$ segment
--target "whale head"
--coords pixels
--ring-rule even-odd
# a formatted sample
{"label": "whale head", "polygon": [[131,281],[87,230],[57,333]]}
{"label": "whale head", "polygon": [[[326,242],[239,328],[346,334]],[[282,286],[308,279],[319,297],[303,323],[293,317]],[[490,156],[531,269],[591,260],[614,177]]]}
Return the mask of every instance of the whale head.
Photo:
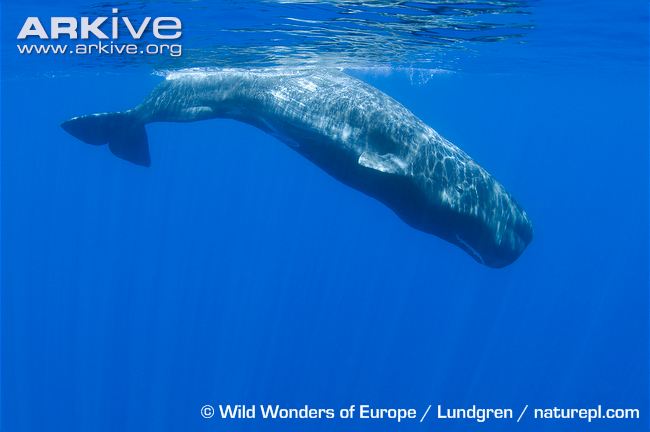
{"label": "whale head", "polygon": [[366,191],[393,209],[399,217],[414,228],[437,236],[459,247],[479,263],[494,268],[504,267],[516,261],[533,239],[533,227],[529,216],[504,187],[482,168],[462,153],[457,153],[455,158],[445,158],[450,163],[442,164],[439,157],[433,164],[434,168],[427,171],[417,164],[413,167],[424,175],[407,175],[377,176],[374,189]]}
{"label": "whale head", "polygon": [[447,239],[461,248],[479,263],[494,268],[501,268],[511,264],[518,259],[533,239],[533,225],[525,212],[514,202],[515,207],[509,210],[511,215],[498,221],[475,220],[469,220],[463,225],[458,224],[453,236]]}
{"label": "whale head", "polygon": [[415,187],[422,196],[422,201],[428,210],[419,212],[427,215],[417,221],[424,226],[424,230],[439,236],[461,248],[479,263],[495,268],[504,267],[516,261],[533,239],[533,229],[531,220],[524,210],[506,189],[491,175],[462,151],[446,140],[438,137],[442,149],[448,153],[422,152],[415,168],[426,174],[415,181]]}

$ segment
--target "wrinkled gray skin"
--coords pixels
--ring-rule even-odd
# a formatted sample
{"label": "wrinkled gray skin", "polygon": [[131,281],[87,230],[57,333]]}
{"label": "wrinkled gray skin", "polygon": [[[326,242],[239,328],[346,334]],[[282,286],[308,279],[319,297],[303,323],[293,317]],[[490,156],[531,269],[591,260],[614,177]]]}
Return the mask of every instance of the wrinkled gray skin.
{"label": "wrinkled gray skin", "polygon": [[442,137],[398,102],[375,88],[342,72],[327,70],[288,71],[287,70],[225,70],[213,72],[192,72],[172,74],[140,105],[131,111],[143,122],[185,122],[216,118],[231,118],[253,125],[276,137],[340,181],[381,201],[412,227],[440,237],[460,247],[479,262],[492,267],[502,267],[516,260],[532,239],[532,225],[527,215],[501,184],[460,149]]}

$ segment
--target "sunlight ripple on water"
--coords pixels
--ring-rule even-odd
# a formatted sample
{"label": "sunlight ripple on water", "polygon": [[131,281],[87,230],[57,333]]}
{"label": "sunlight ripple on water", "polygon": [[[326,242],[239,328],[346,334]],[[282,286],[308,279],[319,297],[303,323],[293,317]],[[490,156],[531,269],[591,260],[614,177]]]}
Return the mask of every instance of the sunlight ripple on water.
{"label": "sunlight ripple on water", "polygon": [[[110,60],[123,65],[155,62],[155,67],[173,69],[186,67],[219,66],[240,67],[326,63],[348,66],[383,65],[432,68],[451,64],[455,55],[472,50],[476,44],[522,38],[532,26],[528,2],[520,0],[501,1],[453,0],[403,1],[339,1],[285,0],[251,1],[238,0],[222,3],[216,8],[204,1],[179,1],[163,3],[130,2],[120,6],[120,12],[134,18],[167,14],[180,17],[183,21],[183,55],[178,58],[159,56],[152,58],[117,56]],[[109,15],[114,3],[101,3],[80,12],[92,16]]]}

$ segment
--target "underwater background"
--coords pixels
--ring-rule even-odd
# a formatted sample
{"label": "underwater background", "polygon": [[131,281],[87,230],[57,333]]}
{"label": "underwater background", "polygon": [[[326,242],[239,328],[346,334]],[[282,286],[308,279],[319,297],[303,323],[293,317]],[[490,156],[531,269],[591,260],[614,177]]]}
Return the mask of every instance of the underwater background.
{"label": "underwater background", "polygon": [[[275,431],[279,430],[604,431],[648,431],[648,179],[648,3],[644,1],[424,1],[420,2],[204,1],[94,3],[75,1],[2,1],[1,321],[1,431]],[[529,213],[535,228],[534,240],[516,263],[498,271],[479,265],[459,248],[407,226],[384,205],[336,181],[276,139],[247,125],[225,119],[183,124],[158,123],[147,126],[153,165],[146,169],[115,158],[106,148],[85,145],[62,131],[59,123],[75,115],[127,109],[139,103],[169,70],[194,67],[305,67],[339,67],[386,92],[471,156],[500,181]],[[53,55],[18,55],[15,38],[27,16],[107,16],[115,6],[130,17],[177,16],[183,20],[183,56],[61,58]],[[361,403],[385,407],[501,407],[519,412],[527,403],[532,407],[639,408],[641,420],[533,420],[530,409],[521,422],[436,421],[394,423],[389,421],[282,421],[202,419],[199,408],[207,404],[273,404],[338,408]]]}

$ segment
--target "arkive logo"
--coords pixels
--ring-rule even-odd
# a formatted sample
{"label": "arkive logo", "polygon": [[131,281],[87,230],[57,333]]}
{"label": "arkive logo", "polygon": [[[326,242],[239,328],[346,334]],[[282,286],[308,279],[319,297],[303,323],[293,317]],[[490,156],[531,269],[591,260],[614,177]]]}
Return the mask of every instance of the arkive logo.
{"label": "arkive logo", "polygon": [[[56,16],[43,23],[39,17],[31,16],[26,18],[17,36],[20,41],[37,43],[24,43],[16,46],[21,54],[76,54],[80,55],[91,54],[124,54],[128,55],[145,54],[165,54],[176,57],[182,55],[182,46],[177,43],[141,43],[149,34],[159,41],[173,41],[182,37],[182,23],[180,18],[167,16],[157,17],[148,16],[139,20],[124,16],[120,16],[118,8],[112,8],[112,16],[85,17]],[[59,43],[42,43],[51,40]],[[89,43],[94,39],[97,43]]]}

